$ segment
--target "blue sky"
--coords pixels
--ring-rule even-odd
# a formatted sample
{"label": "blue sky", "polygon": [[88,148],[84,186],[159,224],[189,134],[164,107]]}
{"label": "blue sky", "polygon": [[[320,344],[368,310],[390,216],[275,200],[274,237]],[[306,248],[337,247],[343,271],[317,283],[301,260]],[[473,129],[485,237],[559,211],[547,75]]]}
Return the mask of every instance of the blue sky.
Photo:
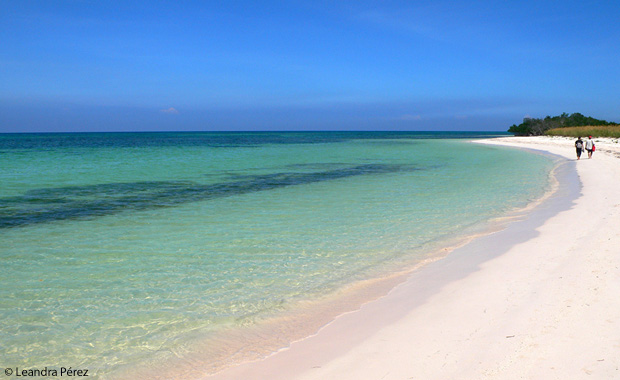
{"label": "blue sky", "polygon": [[471,130],[503,131],[524,118],[577,112],[620,123],[620,1],[442,1],[333,1],[311,0],[269,1],[56,1],[0,0],[0,132],[226,130]]}

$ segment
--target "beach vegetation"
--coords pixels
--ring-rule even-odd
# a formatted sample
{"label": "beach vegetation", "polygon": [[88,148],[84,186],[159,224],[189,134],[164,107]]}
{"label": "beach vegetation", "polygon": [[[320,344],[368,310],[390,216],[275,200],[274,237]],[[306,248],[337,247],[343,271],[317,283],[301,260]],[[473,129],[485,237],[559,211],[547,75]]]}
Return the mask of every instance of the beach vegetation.
{"label": "beach vegetation", "polygon": [[620,125],[610,125],[606,126],[584,126],[574,127],[556,128],[545,131],[545,135],[552,136],[582,137],[584,136],[603,137],[616,138],[620,138]]}
{"label": "beach vegetation", "polygon": [[519,136],[533,136],[544,135],[548,131],[554,129],[562,129],[572,127],[580,127],[587,126],[594,127],[615,125],[615,123],[597,119],[578,113],[568,114],[563,112],[561,115],[552,117],[547,115],[544,119],[525,117],[520,125],[513,125],[507,131]]}

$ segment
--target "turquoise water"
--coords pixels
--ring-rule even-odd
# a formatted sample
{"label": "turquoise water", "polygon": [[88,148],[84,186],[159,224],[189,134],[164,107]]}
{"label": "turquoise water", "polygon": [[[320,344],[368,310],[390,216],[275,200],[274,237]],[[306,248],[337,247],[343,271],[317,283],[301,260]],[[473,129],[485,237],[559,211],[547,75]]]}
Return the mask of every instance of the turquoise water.
{"label": "turquoise water", "polygon": [[0,366],[21,368],[64,367],[89,368],[93,377],[113,377],[119,370],[154,359],[172,357],[183,360],[186,341],[231,327],[250,325],[295,306],[295,302],[331,293],[352,282],[378,276],[423,259],[450,240],[482,230],[490,219],[501,216],[538,198],[549,188],[549,173],[555,161],[543,155],[468,143],[476,134],[373,133],[191,133],[0,135],[0,259],[4,270],[0,279]]}

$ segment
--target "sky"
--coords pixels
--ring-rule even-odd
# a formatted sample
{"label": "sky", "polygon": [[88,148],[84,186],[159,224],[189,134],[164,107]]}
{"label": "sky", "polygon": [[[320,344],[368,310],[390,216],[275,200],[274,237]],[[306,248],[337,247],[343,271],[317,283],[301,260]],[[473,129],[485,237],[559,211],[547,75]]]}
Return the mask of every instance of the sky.
{"label": "sky", "polygon": [[444,130],[505,131],[525,117],[543,117],[575,112],[620,123],[620,1],[561,0],[477,1],[372,1],[306,0],[200,1],[0,0],[0,132],[303,130]]}

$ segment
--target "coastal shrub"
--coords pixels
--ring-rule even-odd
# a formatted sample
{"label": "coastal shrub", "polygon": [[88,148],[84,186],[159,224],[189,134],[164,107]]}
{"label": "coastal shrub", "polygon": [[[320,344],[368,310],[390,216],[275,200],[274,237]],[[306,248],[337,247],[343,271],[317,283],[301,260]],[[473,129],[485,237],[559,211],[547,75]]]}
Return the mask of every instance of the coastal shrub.
{"label": "coastal shrub", "polygon": [[585,116],[579,113],[574,113],[570,115],[566,113],[560,114],[562,115],[552,117],[548,116],[543,119],[531,118],[524,118],[522,123],[519,125],[513,125],[507,131],[519,136],[531,136],[542,135],[552,129],[585,126],[607,126],[615,124],[614,123]]}
{"label": "coastal shrub", "polygon": [[620,125],[610,125],[606,126],[587,126],[571,127],[548,129],[544,135],[553,136],[584,137],[584,136],[603,137],[616,138],[620,138]]}

